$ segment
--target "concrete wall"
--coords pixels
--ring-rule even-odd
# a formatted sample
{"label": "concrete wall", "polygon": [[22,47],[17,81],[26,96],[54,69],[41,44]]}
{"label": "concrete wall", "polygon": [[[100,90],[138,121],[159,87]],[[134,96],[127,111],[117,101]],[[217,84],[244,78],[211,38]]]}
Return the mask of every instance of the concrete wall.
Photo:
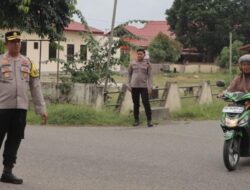
{"label": "concrete wall", "polygon": [[211,73],[219,72],[220,68],[216,65],[211,64],[197,63],[193,64],[191,63],[187,65],[177,64],[171,64],[170,66],[170,70],[173,71],[175,67],[177,71],[177,72],[184,73],[209,73],[213,72]]}
{"label": "concrete wall", "polygon": [[[102,95],[103,91],[103,87],[100,87],[94,84],[79,84],[81,83],[70,84],[70,92],[68,93],[63,93],[60,86],[62,83],[57,84],[55,83],[47,82],[43,82],[41,83],[44,96],[48,101],[59,101],[67,103],[78,104],[80,104],[95,105],[97,100],[98,96]],[[103,103],[97,102],[101,105]]]}
{"label": "concrete wall", "polygon": [[212,73],[210,72],[214,73],[219,71],[220,69],[217,65],[206,63],[208,64],[202,63],[190,63],[186,65],[182,64],[177,64],[165,63],[161,63],[159,64],[151,64],[152,66],[152,72],[155,73],[161,73],[161,69],[164,68],[166,68],[165,69],[169,67],[169,68],[172,73],[175,67],[176,69],[176,71],[180,73]]}
{"label": "concrete wall", "polygon": [[[157,74],[162,73],[161,69],[164,69],[169,68],[171,72],[173,72],[175,67],[178,73],[215,73],[220,71],[220,69],[217,65],[209,64],[205,64],[203,63],[199,65],[200,64],[190,64],[186,65],[180,64],[162,63],[158,64],[151,64],[152,66],[152,72],[153,74]],[[120,73],[126,76],[127,74],[127,68],[123,66],[121,66]]]}

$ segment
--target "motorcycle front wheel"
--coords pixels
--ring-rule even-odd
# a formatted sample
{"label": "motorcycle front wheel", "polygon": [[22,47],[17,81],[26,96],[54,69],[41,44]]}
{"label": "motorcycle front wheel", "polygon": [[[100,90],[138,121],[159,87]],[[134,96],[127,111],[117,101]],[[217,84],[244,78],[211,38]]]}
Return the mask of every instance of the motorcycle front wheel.
{"label": "motorcycle front wheel", "polygon": [[240,143],[239,139],[235,138],[233,138],[224,142],[223,155],[224,163],[226,167],[229,171],[232,171],[236,169],[240,158]]}

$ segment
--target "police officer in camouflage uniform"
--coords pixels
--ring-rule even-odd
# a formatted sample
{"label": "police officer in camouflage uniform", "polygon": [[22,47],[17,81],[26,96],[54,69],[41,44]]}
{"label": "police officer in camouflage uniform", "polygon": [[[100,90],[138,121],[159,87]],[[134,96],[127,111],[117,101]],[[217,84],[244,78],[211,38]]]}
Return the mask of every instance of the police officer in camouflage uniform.
{"label": "police officer in camouflage uniform", "polygon": [[40,115],[45,125],[47,122],[47,116],[45,104],[41,89],[39,78],[39,74],[35,68],[34,64],[26,57],[20,54],[21,40],[20,31],[10,31],[5,34],[5,42],[7,51],[4,55],[0,55],[0,126],[0,149],[5,136],[7,136],[4,147],[3,156],[3,161],[4,169],[0,180],[3,182],[17,184],[22,184],[23,180],[13,175],[12,170],[16,161],[18,149],[22,139],[24,138],[24,132],[26,124],[26,117],[29,100],[28,94],[30,90],[36,113]]}

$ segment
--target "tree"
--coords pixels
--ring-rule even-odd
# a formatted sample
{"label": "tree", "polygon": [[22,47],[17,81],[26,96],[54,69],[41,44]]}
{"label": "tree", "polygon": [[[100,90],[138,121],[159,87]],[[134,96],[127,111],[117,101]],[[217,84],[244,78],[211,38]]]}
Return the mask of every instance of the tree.
{"label": "tree", "polygon": [[64,29],[70,22],[71,17],[72,18],[73,14],[77,14],[80,12],[75,9],[76,0],[3,0],[5,1],[0,1],[0,5],[1,9],[0,14],[0,28],[4,28],[11,29],[16,28],[22,31],[25,31],[29,33],[35,33],[42,37],[48,36],[52,41],[62,39]]}
{"label": "tree", "polygon": [[215,57],[219,54],[222,48],[228,44],[229,40],[229,32],[233,32],[234,39],[238,39],[246,42],[250,42],[250,26],[249,22],[250,16],[249,12],[250,8],[250,0],[201,0],[197,2],[196,0],[175,0],[172,7],[166,11],[167,19],[172,29],[175,33],[179,41],[184,44],[184,47],[188,48],[192,47],[196,47],[200,52],[206,54],[206,61],[213,61]]}
{"label": "tree", "polygon": [[0,54],[3,54],[5,51],[5,47],[4,43],[0,38]]}
{"label": "tree", "polygon": [[[229,51],[229,47],[227,46],[228,47],[224,47],[221,52],[216,61],[217,64],[222,68],[229,68],[229,55],[230,55]],[[237,40],[233,42],[232,47],[232,62],[233,64],[237,64],[238,62],[239,57],[245,53],[246,52],[240,51],[240,47],[244,44],[240,41]]]}
{"label": "tree", "polygon": [[[90,83],[101,84],[107,76],[109,81],[115,83],[115,79],[111,76],[115,73],[110,69],[116,65],[126,64],[129,57],[122,57],[118,58],[115,56],[120,47],[125,47],[134,48],[136,47],[132,44],[123,40],[123,38],[115,39],[111,48],[111,59],[109,65],[108,72],[107,69],[107,64],[108,64],[107,60],[109,49],[109,41],[105,37],[101,39],[96,40],[90,30],[88,25],[81,14],[78,15],[81,20],[82,24],[84,24],[87,30],[87,33],[82,33],[84,41],[91,55],[90,60],[82,61],[79,54],[75,54],[72,60],[68,61],[60,60],[56,60],[63,64],[64,72],[70,74],[70,78],[71,82],[84,83]],[[115,35],[122,30],[123,26],[125,26],[130,23],[135,21],[129,21],[116,27]],[[128,36],[131,38],[136,39],[139,37],[132,35],[125,35],[126,37]]]}
{"label": "tree", "polygon": [[63,69],[65,73],[70,74],[70,78],[71,82],[84,83],[92,83],[99,84],[103,82],[107,75],[108,75],[108,79],[112,82],[116,82],[115,81],[112,77],[113,72],[111,70],[112,66],[120,64],[121,62],[119,58],[115,58],[116,53],[119,48],[121,41],[119,40],[114,41],[111,52],[111,61],[110,61],[108,73],[106,71],[107,63],[108,49],[109,51],[108,41],[106,40],[103,45],[103,41],[98,41],[94,39],[91,33],[87,33],[86,35],[85,33],[85,41],[89,51],[91,54],[90,60],[82,61],[79,54],[75,54],[73,59],[66,61],[60,60],[60,61],[64,66],[63,65]]}
{"label": "tree", "polygon": [[182,46],[180,43],[172,39],[171,39],[166,35],[162,33],[159,33],[153,40],[150,45],[149,48],[150,61],[154,63],[165,62],[173,62],[177,61],[180,57]]}

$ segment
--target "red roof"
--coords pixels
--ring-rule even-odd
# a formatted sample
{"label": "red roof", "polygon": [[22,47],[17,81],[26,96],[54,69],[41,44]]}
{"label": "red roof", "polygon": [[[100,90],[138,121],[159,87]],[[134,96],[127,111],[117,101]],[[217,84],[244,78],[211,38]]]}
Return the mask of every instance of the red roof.
{"label": "red roof", "polygon": [[[65,31],[81,32],[87,32],[86,26],[81,23],[73,21],[66,27],[65,26]],[[93,31],[93,34],[98,34],[103,35],[104,33],[104,32],[98,29],[91,27],[89,27],[92,33]]]}
{"label": "red roof", "polygon": [[124,29],[133,34],[142,38],[142,40],[131,39],[127,39],[125,40],[138,46],[144,47],[148,47],[150,43],[160,32],[165,34],[174,39],[175,38],[175,34],[174,33],[170,31],[170,27],[167,22],[168,21],[148,21],[143,28],[136,28],[138,27],[128,25],[124,27]]}
{"label": "red roof", "polygon": [[246,44],[248,45],[245,45],[241,47],[240,46],[240,50],[246,51],[250,51],[250,44]]}

